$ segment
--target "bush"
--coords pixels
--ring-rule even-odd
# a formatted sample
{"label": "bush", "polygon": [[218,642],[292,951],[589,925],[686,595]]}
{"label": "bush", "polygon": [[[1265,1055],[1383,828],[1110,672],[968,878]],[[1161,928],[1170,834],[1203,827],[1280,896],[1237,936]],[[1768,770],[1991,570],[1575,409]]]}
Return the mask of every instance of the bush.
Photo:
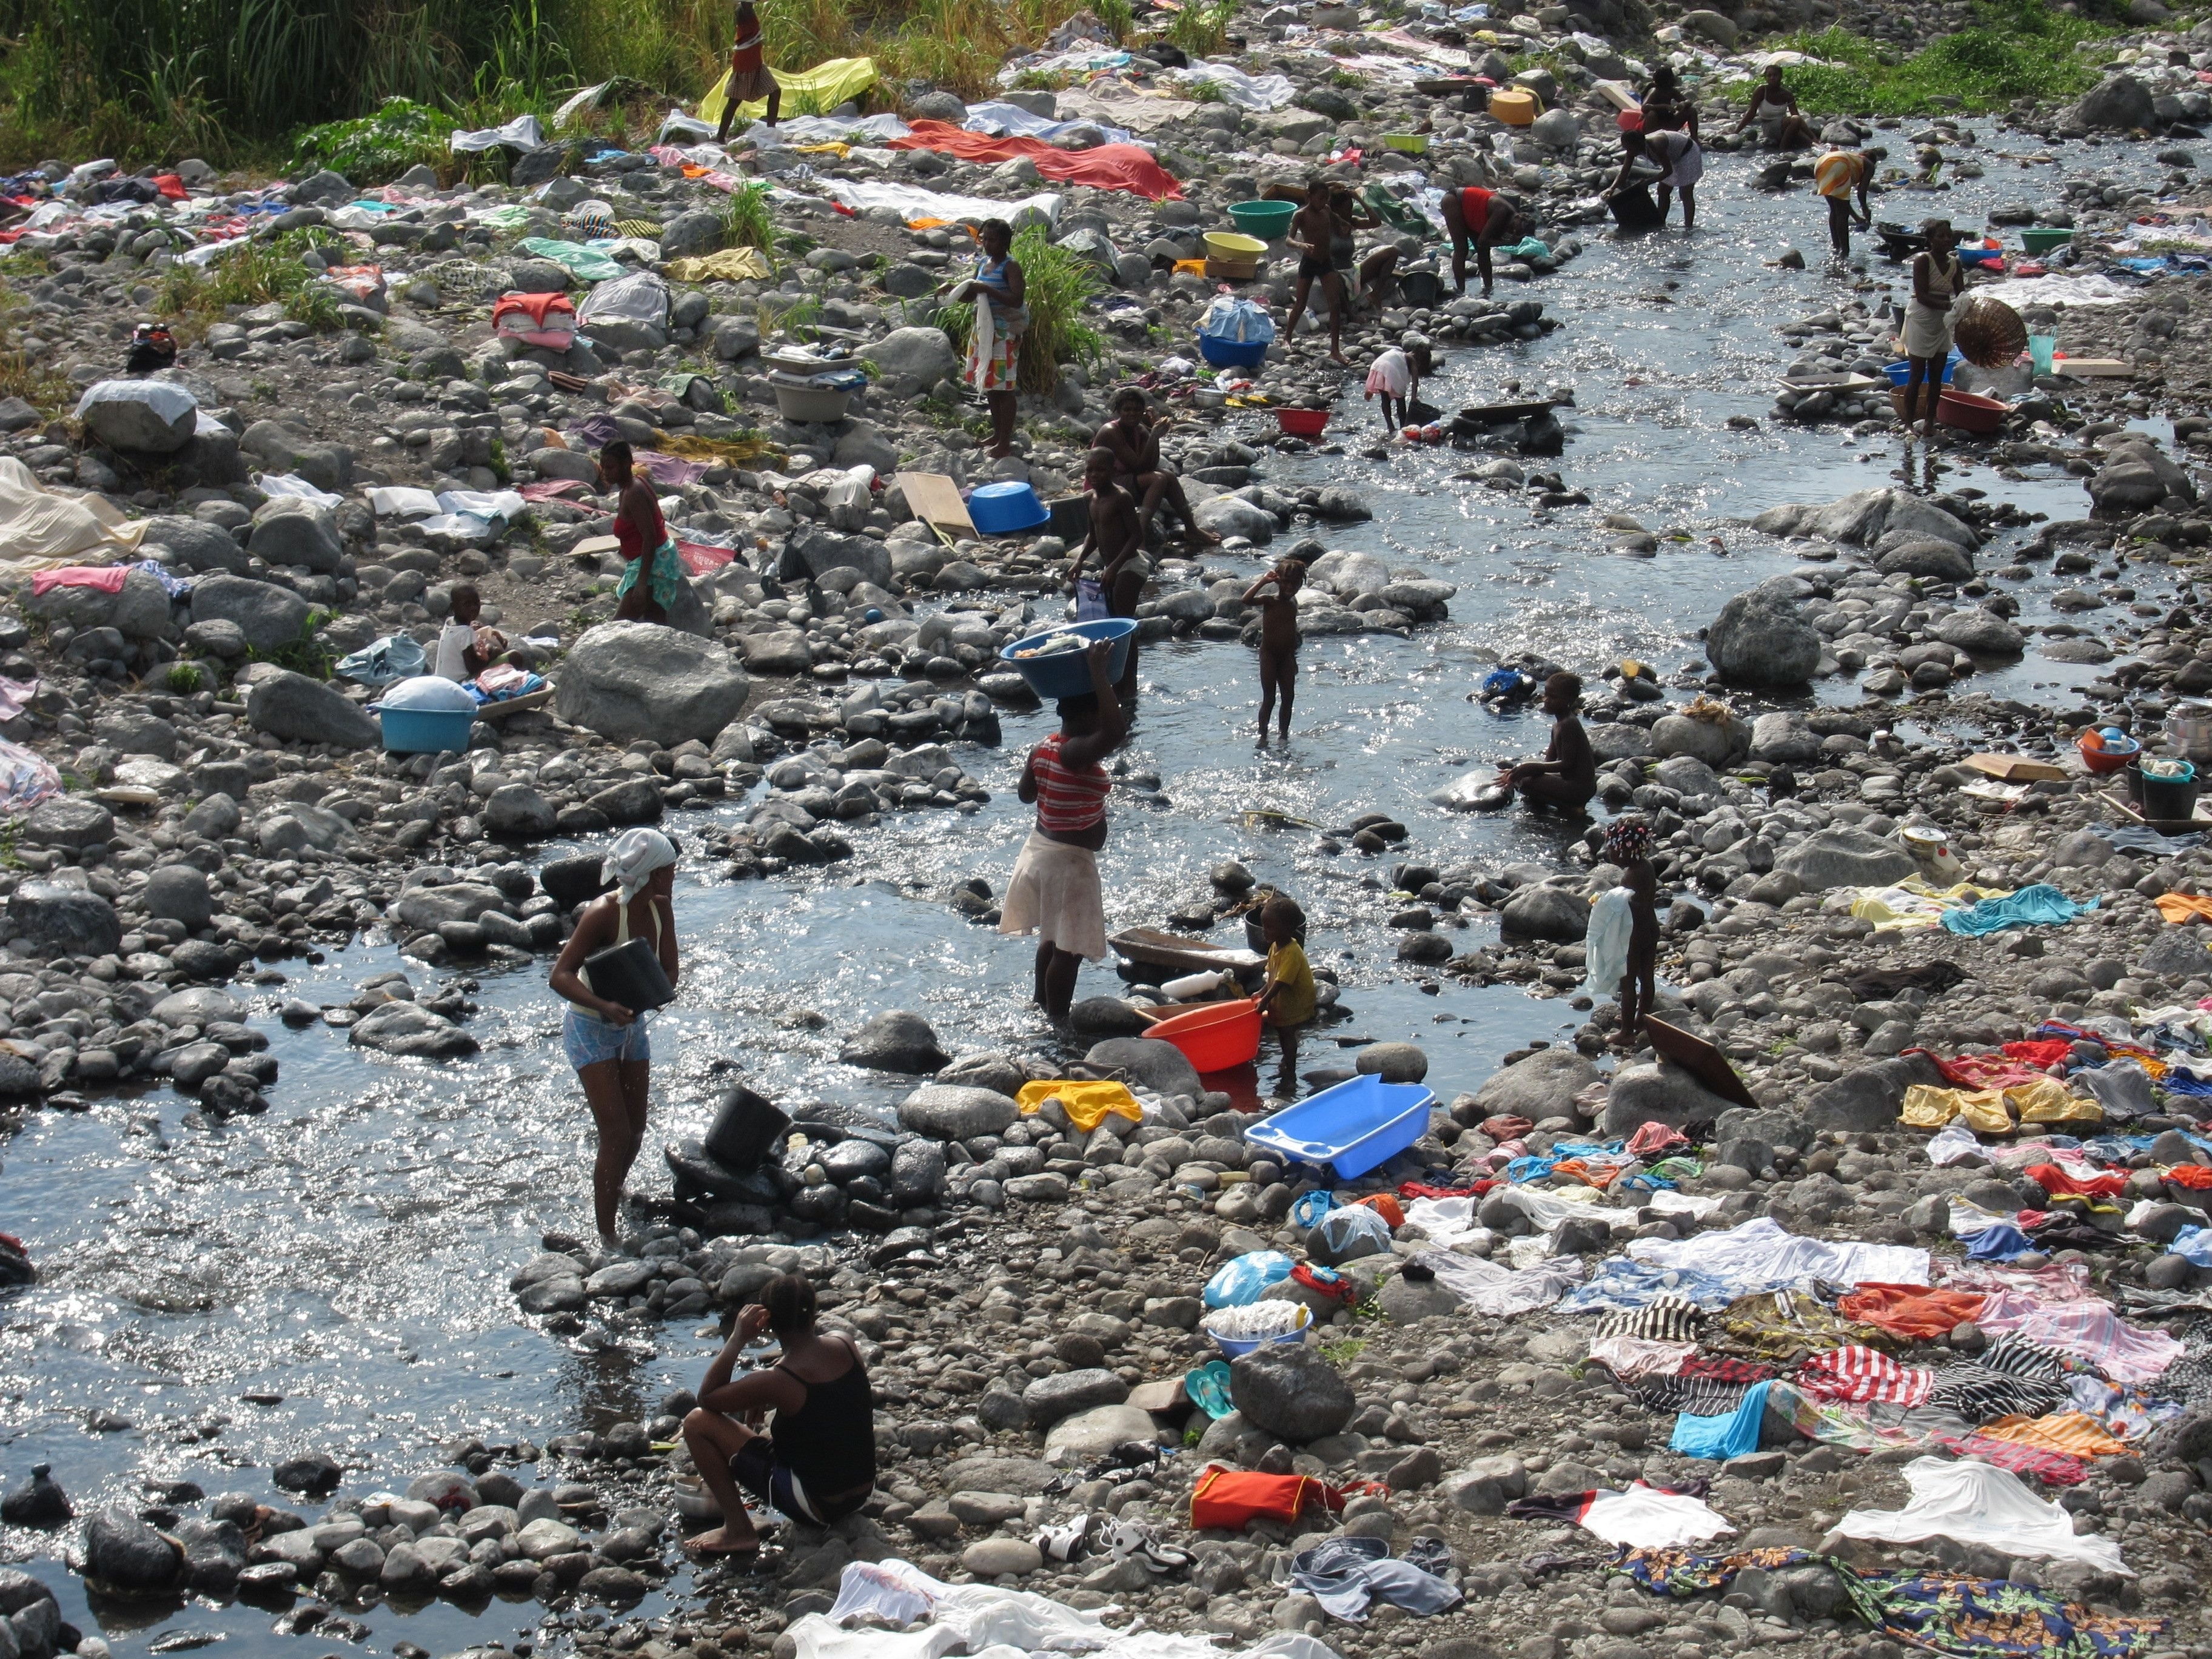
{"label": "bush", "polygon": [[386,100],[375,114],[359,119],[326,123],[302,130],[293,140],[291,163],[293,169],[330,167],[357,184],[386,182],[419,164],[435,167],[450,160],[449,140],[458,124],[443,112],[397,97]]}
{"label": "bush", "polygon": [[1784,81],[1809,115],[1917,115],[1944,108],[1935,99],[1958,99],[1969,110],[1999,108],[2024,97],[2051,102],[2077,95],[2095,85],[2097,69],[2078,49],[2108,32],[2081,17],[2052,10],[2040,0],[1990,0],[1977,7],[1976,26],[1951,33],[1902,61],[1887,58],[1871,42],[1839,27],[1791,37],[1789,46],[1823,61],[1786,69]]}
{"label": "bush", "polygon": [[205,677],[199,665],[191,662],[175,662],[169,665],[164,676],[164,682],[167,690],[175,695],[187,696],[196,694],[204,688]]}

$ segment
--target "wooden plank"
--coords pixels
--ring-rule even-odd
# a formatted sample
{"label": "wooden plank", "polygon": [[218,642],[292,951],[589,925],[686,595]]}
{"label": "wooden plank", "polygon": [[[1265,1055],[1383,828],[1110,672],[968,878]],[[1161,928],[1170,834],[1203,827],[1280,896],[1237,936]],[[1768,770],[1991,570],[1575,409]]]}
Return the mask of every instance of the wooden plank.
{"label": "wooden plank", "polygon": [[609,553],[620,553],[621,543],[617,537],[609,534],[586,538],[576,543],[571,550],[571,556],[580,558],[596,558]]}
{"label": "wooden plank", "polygon": [[2121,360],[2094,358],[2058,358],[2053,365],[2057,374],[2084,378],[2132,378],[2136,372],[2134,366]]}
{"label": "wooden plank", "polygon": [[544,707],[553,701],[556,689],[549,684],[541,690],[516,697],[495,701],[480,705],[477,716],[481,720],[497,720],[514,713]]}
{"label": "wooden plank", "polygon": [[2026,782],[2063,780],[2069,775],[2061,765],[2022,756],[1984,751],[1966,757],[1964,765],[2004,782]]}
{"label": "wooden plank", "polygon": [[902,471],[895,474],[895,480],[904,495],[910,510],[925,522],[975,536],[976,532],[967,507],[954,481],[947,476]]}
{"label": "wooden plank", "polygon": [[1759,1104],[1723,1053],[1707,1040],[1656,1017],[1647,1017],[1644,1025],[1655,1049],[1663,1057],[1688,1071],[1715,1094],[1744,1106],[1757,1109]]}

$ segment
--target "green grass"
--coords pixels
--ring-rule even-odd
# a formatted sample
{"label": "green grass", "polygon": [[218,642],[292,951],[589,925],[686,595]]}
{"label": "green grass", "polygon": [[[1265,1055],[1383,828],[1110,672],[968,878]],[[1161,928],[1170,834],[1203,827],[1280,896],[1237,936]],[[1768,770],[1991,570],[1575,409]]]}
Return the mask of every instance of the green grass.
{"label": "green grass", "polygon": [[336,659],[332,652],[316,637],[328,617],[321,610],[313,610],[298,638],[265,651],[250,647],[246,655],[254,661],[269,663],[312,678],[326,681],[331,679]]}
{"label": "green grass", "polygon": [[[1011,252],[1024,273],[1030,326],[1022,338],[1017,366],[1017,384],[1021,391],[1039,393],[1053,392],[1060,380],[1060,364],[1073,362],[1091,368],[1105,360],[1105,338],[1083,318],[1086,305],[1102,287],[1102,278],[1090,262],[1063,248],[1048,244],[1042,229],[1032,227],[1015,235]],[[974,325],[972,301],[945,307],[937,319],[957,350],[964,354]]]}
{"label": "green grass", "polygon": [[732,191],[721,215],[724,244],[732,247],[756,247],[768,252],[774,247],[775,228],[765,186],[758,188],[748,186]]}
{"label": "green grass", "polygon": [[1347,1365],[1356,1359],[1367,1346],[1365,1338],[1344,1338],[1321,1343],[1318,1352],[1332,1364],[1340,1366]]}
{"label": "green grass", "polygon": [[1236,11],[1236,0],[1191,0],[1175,16],[1165,33],[1167,40],[1193,58],[1211,58],[1221,51],[1225,43],[1229,24]]}
{"label": "green grass", "polygon": [[1114,41],[1118,44],[1124,40],[1134,24],[1133,12],[1129,0],[1092,0],[1090,9]]}
{"label": "green grass", "polygon": [[170,665],[164,674],[164,683],[168,691],[176,695],[190,696],[203,689],[205,678],[203,671],[196,663],[177,662]]}
{"label": "green grass", "polygon": [[2048,102],[2069,99],[2092,88],[2099,78],[2095,61],[2078,47],[2111,32],[2081,17],[2055,11],[2039,0],[1991,0],[1977,7],[1977,26],[1954,33],[1903,59],[1840,27],[1796,34],[1781,43],[1824,62],[1784,69],[1784,80],[1809,115],[1850,114],[1904,116],[1927,114],[1957,106],[1935,100],[1955,99],[1969,112],[2001,108],[2026,97]]}
{"label": "green grass", "polygon": [[324,333],[342,326],[339,295],[301,262],[301,254],[311,247],[337,245],[336,234],[319,228],[304,228],[267,239],[245,238],[205,268],[178,264],[165,269],[156,286],[155,308],[163,315],[199,325],[221,319],[226,307],[282,302],[288,317]]}

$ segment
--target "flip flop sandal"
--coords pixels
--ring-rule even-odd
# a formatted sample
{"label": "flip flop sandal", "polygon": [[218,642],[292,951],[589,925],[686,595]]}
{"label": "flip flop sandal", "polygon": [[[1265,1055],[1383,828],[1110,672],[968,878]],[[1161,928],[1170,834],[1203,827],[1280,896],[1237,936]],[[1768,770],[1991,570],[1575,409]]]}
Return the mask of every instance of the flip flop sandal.
{"label": "flip flop sandal", "polygon": [[1225,1360],[1218,1359],[1188,1371],[1184,1380],[1186,1393],[1197,1407],[1210,1417],[1218,1419],[1231,1414],[1235,1410],[1231,1395],[1231,1367]]}

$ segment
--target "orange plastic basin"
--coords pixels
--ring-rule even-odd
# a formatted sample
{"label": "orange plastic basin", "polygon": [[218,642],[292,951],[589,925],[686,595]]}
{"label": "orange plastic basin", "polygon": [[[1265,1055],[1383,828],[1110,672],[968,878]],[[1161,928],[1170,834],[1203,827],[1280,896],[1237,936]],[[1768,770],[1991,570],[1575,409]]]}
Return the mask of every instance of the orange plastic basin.
{"label": "orange plastic basin", "polygon": [[1172,1043],[1200,1073],[1227,1069],[1254,1061],[1258,1052],[1262,1022],[1255,1002],[1249,998],[1227,1002],[1206,1005],[1169,1017],[1152,1024],[1144,1035]]}

